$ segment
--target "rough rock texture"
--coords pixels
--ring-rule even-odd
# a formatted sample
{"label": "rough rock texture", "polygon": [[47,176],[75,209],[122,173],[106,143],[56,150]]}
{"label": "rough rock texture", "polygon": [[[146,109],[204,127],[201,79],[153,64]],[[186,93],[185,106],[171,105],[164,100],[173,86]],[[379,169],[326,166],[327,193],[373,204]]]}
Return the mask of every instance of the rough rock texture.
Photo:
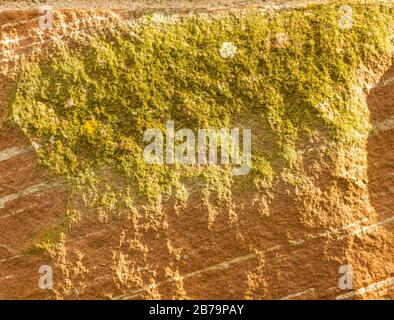
{"label": "rough rock texture", "polygon": [[[71,10],[57,11],[55,17],[64,24],[45,34],[36,29],[39,13],[31,9],[0,12],[1,32],[0,129],[0,297],[6,299],[56,298],[61,299],[79,298],[152,299],[313,299],[394,299],[393,211],[394,175],[394,70],[387,59],[386,64],[360,70],[360,81],[366,89],[358,94],[364,105],[365,119],[373,128],[363,143],[352,148],[334,145],[335,155],[328,159],[317,142],[304,147],[301,159],[304,180],[297,184],[288,183],[295,177],[291,171],[285,171],[268,189],[261,192],[258,197],[247,189],[242,192],[236,192],[230,202],[209,202],[201,193],[191,194],[186,204],[178,205],[173,199],[154,207],[148,203],[101,219],[83,206],[79,198],[70,198],[69,186],[59,182],[51,169],[39,165],[33,141],[7,119],[12,91],[17,83],[21,58],[33,59],[50,46],[54,35],[66,36],[72,30],[95,30],[112,20],[131,20],[156,10],[177,11],[179,7],[165,3],[145,10],[143,3],[132,9]],[[54,267],[54,291],[42,290],[38,287],[38,268],[45,263]],[[346,264],[353,266],[353,290],[338,289],[339,267]],[[268,4],[259,3],[247,6],[239,1],[223,2],[222,15],[229,10],[261,7],[271,9]],[[186,12],[195,6],[202,12],[220,10],[197,3],[185,4],[181,12]],[[64,214],[70,206],[81,209],[82,214],[65,218]],[[57,239],[49,244],[48,239]]]}

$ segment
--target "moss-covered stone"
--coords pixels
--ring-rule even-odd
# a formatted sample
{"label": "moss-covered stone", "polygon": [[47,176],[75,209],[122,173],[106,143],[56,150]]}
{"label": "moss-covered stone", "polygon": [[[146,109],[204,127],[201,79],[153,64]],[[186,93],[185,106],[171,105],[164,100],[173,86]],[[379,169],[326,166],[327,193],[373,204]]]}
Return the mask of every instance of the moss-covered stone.
{"label": "moss-covered stone", "polygon": [[[363,66],[387,62],[391,52],[394,14],[393,6],[385,4],[353,4],[352,29],[341,29],[339,23],[342,13],[339,8],[338,4],[320,5],[294,10],[265,13],[254,12],[222,16],[197,15],[165,19],[147,17],[127,24],[123,23],[90,35],[80,36],[67,43],[59,43],[51,56],[38,63],[26,63],[10,103],[10,118],[31,140],[40,142],[38,153],[40,163],[62,177],[76,190],[84,188],[88,205],[110,210],[133,205],[141,199],[149,199],[154,202],[173,197],[180,201],[186,201],[190,190],[203,190],[222,199],[230,199],[233,192],[266,188],[284,170],[297,170],[297,153],[304,143],[314,140],[316,136],[345,145],[369,132],[369,124],[357,95],[357,71]],[[148,165],[143,161],[143,132],[148,128],[164,128],[167,120],[174,120],[177,128],[252,128],[252,170],[248,176],[232,177],[230,167]],[[231,42],[237,49],[233,57],[222,58],[219,51],[224,42]]]}

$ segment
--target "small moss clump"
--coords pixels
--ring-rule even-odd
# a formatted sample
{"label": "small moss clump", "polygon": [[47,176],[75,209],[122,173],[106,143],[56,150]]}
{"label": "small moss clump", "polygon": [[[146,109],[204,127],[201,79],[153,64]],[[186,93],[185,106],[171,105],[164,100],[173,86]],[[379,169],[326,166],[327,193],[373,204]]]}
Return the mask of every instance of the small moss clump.
{"label": "small moss clump", "polygon": [[[247,13],[218,16],[197,15],[158,20],[155,16],[117,25],[97,33],[72,39],[67,43],[59,43],[51,56],[38,63],[26,63],[10,102],[10,118],[33,141],[39,142],[41,147],[37,151],[41,164],[67,180],[76,190],[82,186],[89,186],[91,192],[88,202],[102,208],[112,209],[119,206],[132,206],[139,198],[159,201],[173,196],[180,201],[186,201],[192,186],[202,187],[222,199],[231,198],[231,193],[246,187],[255,190],[268,185],[286,168],[293,169],[297,162],[297,153],[305,141],[312,141],[317,136],[334,141],[350,141],[354,135],[368,133],[368,123],[354,89],[360,67],[387,62],[390,51],[391,26],[394,19],[393,7],[389,5],[353,3],[352,29],[341,29],[339,22],[343,14],[337,4],[321,5],[298,9],[266,13]],[[174,120],[177,128],[250,128],[252,132],[252,169],[248,176],[233,177],[229,166],[165,165],[149,165],[143,161],[143,132],[149,128],[165,128],[166,120]],[[236,49],[234,56],[223,58],[219,52],[224,42],[231,42]]]}

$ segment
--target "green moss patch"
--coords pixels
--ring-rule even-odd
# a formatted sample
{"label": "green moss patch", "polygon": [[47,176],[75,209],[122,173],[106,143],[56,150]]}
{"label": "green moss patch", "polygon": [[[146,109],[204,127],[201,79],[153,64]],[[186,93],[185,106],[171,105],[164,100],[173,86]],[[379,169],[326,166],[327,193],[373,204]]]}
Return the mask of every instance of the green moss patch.
{"label": "green moss patch", "polygon": [[[368,122],[354,88],[357,83],[357,72],[363,65],[367,67],[387,62],[391,48],[390,36],[394,15],[392,6],[375,4],[365,5],[353,4],[353,28],[341,30],[339,22],[343,14],[339,9],[340,5],[331,4],[271,13],[249,13],[220,16],[189,16],[158,20],[156,15],[131,23],[123,23],[92,35],[79,36],[67,43],[57,43],[54,53],[40,62],[26,64],[10,102],[10,118],[30,139],[41,144],[37,152],[41,164],[65,179],[76,191],[84,187],[90,190],[87,203],[108,210],[131,206],[142,199],[156,201],[171,198],[186,202],[190,190],[204,190],[222,199],[227,199],[238,190],[257,190],[268,185],[285,169],[296,170],[298,150],[317,137],[322,137],[327,141],[348,142],[368,132]],[[143,161],[143,132],[149,128],[164,128],[167,120],[174,120],[177,128],[250,128],[252,132],[252,170],[248,176],[232,177],[229,166],[149,165]],[[223,58],[219,52],[224,42],[231,42],[237,49],[233,57]]]}

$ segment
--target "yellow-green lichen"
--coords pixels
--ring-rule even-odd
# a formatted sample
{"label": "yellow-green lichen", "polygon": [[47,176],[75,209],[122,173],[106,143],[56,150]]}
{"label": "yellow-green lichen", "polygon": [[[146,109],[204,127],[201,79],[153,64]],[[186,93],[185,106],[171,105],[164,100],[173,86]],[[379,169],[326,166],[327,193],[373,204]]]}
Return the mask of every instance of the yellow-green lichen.
{"label": "yellow-green lichen", "polygon": [[[222,199],[231,199],[232,189],[256,188],[269,185],[286,167],[290,170],[298,163],[297,149],[317,134],[335,142],[368,131],[367,121],[359,111],[354,87],[360,67],[387,62],[392,44],[389,39],[394,16],[392,6],[376,4],[364,5],[353,3],[353,25],[351,29],[340,29],[341,12],[338,4],[320,5],[301,9],[268,13],[248,13],[215,17],[197,16],[180,17],[169,23],[158,23],[155,19],[147,18],[128,24],[123,24],[74,40],[71,46],[59,43],[51,56],[41,63],[28,63],[24,68],[10,103],[10,118],[31,139],[41,144],[38,154],[41,163],[64,178],[76,188],[87,187],[87,202],[101,208],[114,209],[117,205],[131,207],[140,197],[158,201],[170,197],[186,202],[190,190],[199,188]],[[149,128],[165,128],[166,120],[174,120],[177,128],[250,128],[252,132],[252,169],[249,176],[232,178],[229,166],[148,165],[143,159],[143,132]],[[231,42],[237,49],[234,57],[225,59],[218,53],[224,42]],[[91,174],[92,181],[85,180]]]}

